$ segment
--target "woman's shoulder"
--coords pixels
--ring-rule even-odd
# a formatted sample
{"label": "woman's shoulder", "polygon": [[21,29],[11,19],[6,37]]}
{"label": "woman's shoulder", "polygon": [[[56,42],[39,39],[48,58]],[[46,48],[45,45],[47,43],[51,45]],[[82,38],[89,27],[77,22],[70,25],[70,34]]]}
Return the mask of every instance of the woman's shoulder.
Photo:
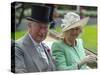
{"label": "woman's shoulder", "polygon": [[64,47],[65,48],[63,44],[63,41],[61,40],[60,40],[53,42],[53,43],[51,48],[53,52],[56,51],[64,51]]}
{"label": "woman's shoulder", "polygon": [[60,48],[64,45],[62,45],[62,40],[56,40],[58,41],[54,41],[52,45],[52,48]]}

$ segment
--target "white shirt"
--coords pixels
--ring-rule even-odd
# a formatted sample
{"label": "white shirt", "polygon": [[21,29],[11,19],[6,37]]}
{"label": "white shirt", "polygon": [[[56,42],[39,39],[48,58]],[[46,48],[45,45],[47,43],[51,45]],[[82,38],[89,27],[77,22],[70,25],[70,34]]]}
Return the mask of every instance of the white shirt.
{"label": "white shirt", "polygon": [[38,52],[42,57],[43,58],[44,58],[47,63],[48,64],[49,64],[47,56],[42,45],[40,44],[42,43],[37,43],[31,36],[28,32],[28,34],[29,36],[36,48]]}

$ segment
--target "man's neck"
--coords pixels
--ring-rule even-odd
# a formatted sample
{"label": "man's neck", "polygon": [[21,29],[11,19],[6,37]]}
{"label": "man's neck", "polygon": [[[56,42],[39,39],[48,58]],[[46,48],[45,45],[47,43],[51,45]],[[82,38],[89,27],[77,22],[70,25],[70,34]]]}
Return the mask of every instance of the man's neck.
{"label": "man's neck", "polygon": [[33,43],[38,45],[39,44],[41,43],[36,42],[32,37],[30,33],[28,33],[29,36]]}

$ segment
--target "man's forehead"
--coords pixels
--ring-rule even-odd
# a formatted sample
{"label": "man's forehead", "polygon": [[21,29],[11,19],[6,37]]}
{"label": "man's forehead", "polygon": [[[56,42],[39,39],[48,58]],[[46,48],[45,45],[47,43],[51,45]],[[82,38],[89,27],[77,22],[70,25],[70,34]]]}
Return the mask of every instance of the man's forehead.
{"label": "man's forehead", "polygon": [[33,22],[33,24],[38,26],[41,27],[48,27],[48,24],[47,23],[37,22]]}

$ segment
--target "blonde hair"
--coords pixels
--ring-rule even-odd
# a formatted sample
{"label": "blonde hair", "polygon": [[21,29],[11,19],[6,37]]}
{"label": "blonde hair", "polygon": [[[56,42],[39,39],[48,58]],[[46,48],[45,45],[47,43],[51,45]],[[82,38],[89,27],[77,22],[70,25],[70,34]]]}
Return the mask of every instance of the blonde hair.
{"label": "blonde hair", "polygon": [[63,32],[59,38],[62,40],[64,40],[66,38],[70,37],[70,30]]}

